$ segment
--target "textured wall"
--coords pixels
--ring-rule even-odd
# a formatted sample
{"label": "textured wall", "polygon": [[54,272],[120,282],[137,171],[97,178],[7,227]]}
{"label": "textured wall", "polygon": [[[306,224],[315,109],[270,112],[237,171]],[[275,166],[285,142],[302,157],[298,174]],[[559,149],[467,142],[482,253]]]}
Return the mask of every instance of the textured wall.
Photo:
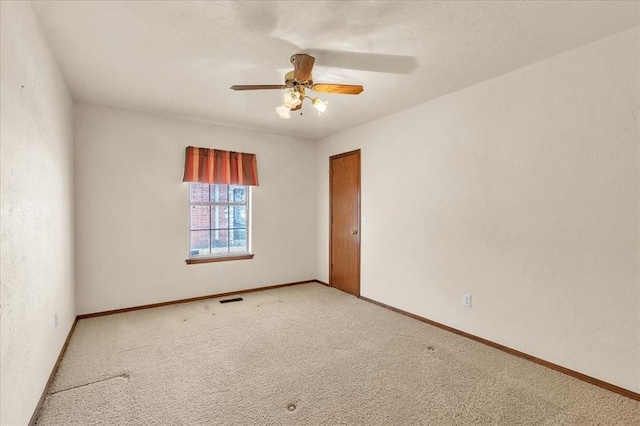
{"label": "textured wall", "polygon": [[[80,314],[316,278],[316,238],[315,145],[311,141],[195,122],[77,104],[75,117],[77,264],[77,306]],[[260,186],[252,189],[252,249],[255,259],[192,265],[184,264],[188,253],[188,184],[181,182],[184,163],[184,149],[189,145],[257,153]],[[217,275],[219,267],[224,267],[224,276]]]}
{"label": "textured wall", "polygon": [[[640,393],[639,195],[638,163],[639,119],[639,32],[636,28],[320,141],[318,146],[319,236],[318,279],[328,280],[328,156],[358,148],[362,149],[362,216],[368,218],[368,225],[362,227],[362,291],[363,295],[618,385]],[[473,308],[462,308],[462,293],[473,293]]]}
{"label": "textured wall", "polygon": [[[1,2],[1,111],[0,115],[1,163],[1,206],[0,287],[1,357],[0,425],[28,423],[75,317],[74,295],[73,242],[73,181],[72,162],[73,148],[72,101],[29,2]],[[55,322],[56,313],[58,317],[57,328]]]}

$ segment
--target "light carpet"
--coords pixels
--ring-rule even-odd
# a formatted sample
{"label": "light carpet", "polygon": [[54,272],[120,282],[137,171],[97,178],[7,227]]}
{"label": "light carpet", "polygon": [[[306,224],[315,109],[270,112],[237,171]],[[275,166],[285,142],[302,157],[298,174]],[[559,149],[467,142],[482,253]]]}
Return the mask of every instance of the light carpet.
{"label": "light carpet", "polygon": [[92,424],[145,425],[550,425],[640,425],[640,403],[465,338],[450,333],[319,284],[308,284],[244,294],[241,302],[222,304],[214,299],[80,320],[47,396],[38,425],[87,425]]}

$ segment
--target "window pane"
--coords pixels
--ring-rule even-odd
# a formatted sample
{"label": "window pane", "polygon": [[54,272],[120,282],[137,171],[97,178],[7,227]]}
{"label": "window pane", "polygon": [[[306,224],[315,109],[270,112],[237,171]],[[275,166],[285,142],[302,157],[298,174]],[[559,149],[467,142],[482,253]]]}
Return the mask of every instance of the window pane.
{"label": "window pane", "polygon": [[236,253],[243,252],[248,252],[247,235],[246,229],[235,229],[230,232],[230,252]]}
{"label": "window pane", "polygon": [[190,256],[194,256],[207,255],[211,254],[210,247],[210,230],[204,231],[190,231]]}
{"label": "window pane", "polygon": [[212,206],[211,229],[224,229],[228,228],[229,220],[228,215],[229,207],[225,206]]}
{"label": "window pane", "polygon": [[215,184],[211,186],[211,202],[224,203],[228,202],[228,185],[223,185]]}
{"label": "window pane", "polygon": [[229,185],[229,199],[234,203],[246,203],[246,199],[247,187],[243,186]]}
{"label": "window pane", "polygon": [[247,214],[247,206],[230,206],[229,209],[229,227],[232,228],[246,227],[247,221],[246,222]]}
{"label": "window pane", "polygon": [[191,230],[196,230],[201,229],[206,230],[210,229],[210,206],[204,205],[192,205],[190,209],[190,216]]}
{"label": "window pane", "polygon": [[191,182],[189,187],[190,191],[190,202],[209,202],[209,184]]}
{"label": "window pane", "polygon": [[229,234],[227,230],[213,230],[211,232],[213,240],[212,249],[212,254],[225,254],[229,252],[228,247],[228,238]]}

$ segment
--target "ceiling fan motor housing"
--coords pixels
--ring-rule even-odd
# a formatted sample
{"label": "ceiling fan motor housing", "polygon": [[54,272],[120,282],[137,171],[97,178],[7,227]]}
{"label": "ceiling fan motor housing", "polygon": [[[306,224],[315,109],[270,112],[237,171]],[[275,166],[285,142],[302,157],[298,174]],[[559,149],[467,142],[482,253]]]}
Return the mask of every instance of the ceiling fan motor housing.
{"label": "ceiling fan motor housing", "polygon": [[292,87],[301,86],[308,87],[313,84],[313,77],[314,76],[310,75],[308,80],[303,82],[299,81],[296,80],[294,76],[294,71],[290,71],[285,74],[285,85],[288,87]]}

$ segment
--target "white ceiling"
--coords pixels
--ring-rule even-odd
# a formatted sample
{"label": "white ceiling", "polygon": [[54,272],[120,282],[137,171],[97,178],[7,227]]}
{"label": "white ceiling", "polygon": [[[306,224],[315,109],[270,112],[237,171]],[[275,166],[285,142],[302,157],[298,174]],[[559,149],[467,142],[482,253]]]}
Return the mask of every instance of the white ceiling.
{"label": "white ceiling", "polygon": [[[75,100],[81,102],[204,120],[216,123],[314,139],[347,129],[516,69],[640,24],[640,2],[502,1],[498,2],[298,1],[185,2],[119,1],[36,1],[32,3]],[[282,92],[277,90],[234,92],[228,88],[234,84],[282,84],[284,74],[292,68],[288,57],[301,52],[315,55],[314,82],[364,84],[365,91],[357,96],[320,94],[330,105],[322,117],[306,101],[301,116],[293,113],[290,120],[279,119],[273,108],[282,103]]]}

